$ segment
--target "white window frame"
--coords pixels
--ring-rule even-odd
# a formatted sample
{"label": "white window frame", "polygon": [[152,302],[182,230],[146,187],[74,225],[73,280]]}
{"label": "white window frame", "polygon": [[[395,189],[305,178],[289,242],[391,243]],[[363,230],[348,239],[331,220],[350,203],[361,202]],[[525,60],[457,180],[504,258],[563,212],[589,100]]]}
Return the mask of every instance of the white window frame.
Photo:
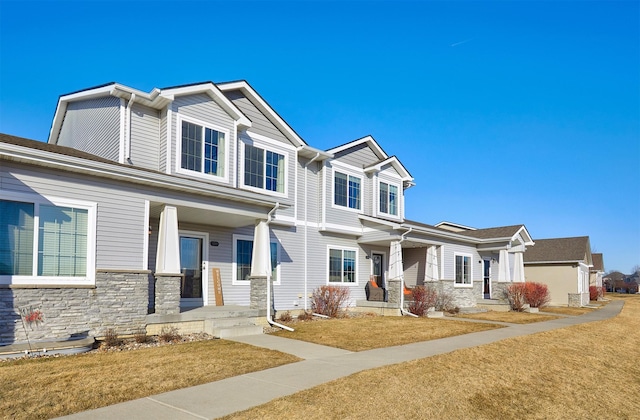
{"label": "white window frame", "polygon": [[[465,288],[473,288],[473,254],[454,252],[454,287]],[[464,258],[467,257],[469,258],[469,283],[457,283],[456,275],[457,269],[456,271],[457,257],[460,256]]]}
{"label": "white window frame", "polygon": [[[401,190],[401,185],[394,182],[383,179],[378,179],[378,184],[376,206],[377,213],[393,218],[400,218],[401,212]],[[382,182],[388,186],[392,186],[396,187],[397,191],[396,196],[396,215],[389,212],[385,212],[381,211],[380,206],[380,202],[382,197],[381,190],[381,186]],[[387,204],[389,208],[390,206],[389,193],[387,193]]]}
{"label": "white window frame", "polygon": [[[97,203],[84,201],[25,193],[13,192],[2,190],[0,194],[0,199],[34,204],[34,230],[33,253],[33,264],[32,275],[0,275],[0,285],[74,285],[80,286],[89,285],[95,285],[96,223]],[[60,207],[70,207],[87,210],[87,241],[86,276],[79,277],[59,276],[37,276],[38,253],[39,247],[39,205],[52,205]]]}
{"label": "white window frame", "polygon": [[[203,121],[198,119],[178,114],[176,121],[176,173],[197,177],[205,180],[223,182],[228,182],[229,178],[229,173],[232,169],[230,166],[230,147],[231,143],[229,130]],[[225,137],[224,143],[224,154],[223,159],[224,163],[224,176],[214,175],[187,169],[181,167],[182,137],[182,123],[183,121],[203,127],[202,157],[202,169],[204,172],[204,149],[205,145],[204,138],[204,130],[206,128],[223,133]]]}
{"label": "white window frame", "polygon": [[[358,248],[340,246],[332,245],[327,245],[326,266],[326,284],[329,285],[354,286],[358,286],[359,282],[359,252]],[[354,251],[355,253],[354,263],[355,263],[354,273],[355,281],[353,282],[333,282],[329,281],[330,277],[330,250],[339,250],[343,252],[342,257],[342,262],[341,266],[343,271],[344,271],[344,256],[344,251]],[[344,279],[344,272],[341,277]]]}
{"label": "white window frame", "polygon": [[[288,197],[289,171],[289,155],[291,151],[295,152],[295,148],[291,148],[284,144],[260,135],[253,133],[248,134],[239,140],[239,184],[240,188],[264,194],[280,197]],[[263,187],[261,188],[245,185],[245,145],[249,145],[258,148],[263,149],[264,155],[263,163],[265,168],[264,173]],[[273,191],[266,189],[266,152],[268,151],[279,154],[284,156],[284,169],[283,192]]]}
{"label": "white window frame", "polygon": [[[332,163],[331,180],[331,207],[337,209],[359,213],[364,213],[364,181],[365,177],[364,174],[350,169],[342,165],[335,165],[336,162]],[[336,171],[347,176],[347,206],[337,205],[335,202],[335,193],[336,195],[335,185]],[[359,208],[352,208],[348,206],[348,202],[349,198],[348,193],[348,178],[349,176],[357,178],[360,180],[360,198],[359,202],[360,206]]]}
{"label": "white window frame", "polygon": [[[232,285],[250,285],[250,280],[243,280],[237,279],[237,244],[238,240],[241,240],[254,242],[254,237],[250,235],[234,234],[232,240]],[[276,248],[277,252],[276,257],[277,264],[276,271],[276,279],[272,279],[273,285],[281,285],[281,246],[279,241],[274,238],[270,238],[270,244],[276,244]]]}

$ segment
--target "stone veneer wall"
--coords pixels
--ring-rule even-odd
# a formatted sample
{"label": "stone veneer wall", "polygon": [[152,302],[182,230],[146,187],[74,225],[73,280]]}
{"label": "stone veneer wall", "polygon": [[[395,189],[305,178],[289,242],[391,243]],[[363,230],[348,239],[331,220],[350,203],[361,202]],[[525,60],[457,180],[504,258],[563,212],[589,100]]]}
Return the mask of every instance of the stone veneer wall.
{"label": "stone veneer wall", "polygon": [[[453,296],[453,303],[456,307],[463,308],[476,306],[478,300],[482,298],[482,282],[479,281],[473,282],[473,287],[454,287],[455,281],[453,280],[441,280],[436,282],[435,283],[438,291],[448,293]],[[427,282],[426,281],[425,285],[432,284]]]}
{"label": "stone veneer wall", "polygon": [[569,293],[568,296],[568,306],[571,307],[580,307],[589,304],[589,293]]}
{"label": "stone veneer wall", "polygon": [[161,315],[180,314],[181,285],[183,276],[182,274],[170,274],[166,275],[156,274],[154,290],[155,294],[155,313]]}
{"label": "stone veneer wall", "polygon": [[107,328],[114,328],[119,335],[132,334],[145,327],[148,303],[148,271],[114,271],[101,270],[96,273],[96,287],[75,287],[71,286],[51,287],[45,286],[4,288],[0,289],[0,344],[9,344],[13,342],[23,342],[27,339],[18,313],[18,306],[32,305],[43,313],[44,322],[32,330],[27,326],[30,340],[64,339],[72,335],[84,335],[102,336]]}
{"label": "stone veneer wall", "polygon": [[508,282],[492,282],[491,287],[491,299],[496,299],[501,301],[508,302],[506,291],[509,286],[514,283]]}

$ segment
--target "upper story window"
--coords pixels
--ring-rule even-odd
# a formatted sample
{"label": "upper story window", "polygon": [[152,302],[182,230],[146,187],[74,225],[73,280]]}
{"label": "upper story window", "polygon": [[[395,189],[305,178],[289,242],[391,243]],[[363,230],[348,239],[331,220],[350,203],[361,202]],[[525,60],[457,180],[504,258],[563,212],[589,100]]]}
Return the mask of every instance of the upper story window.
{"label": "upper story window", "polygon": [[181,141],[180,146],[180,169],[217,177],[225,177],[226,147],[226,133],[204,125],[182,119],[180,127],[181,131],[180,136]]}
{"label": "upper story window", "polygon": [[391,215],[398,216],[398,186],[390,184],[384,182],[380,182],[379,186],[380,196],[380,204],[379,209],[381,213],[385,213]]}
{"label": "upper story window", "polygon": [[48,280],[57,283],[85,283],[93,280],[93,263],[94,247],[92,239],[95,235],[94,224],[90,221],[95,219],[95,205],[66,202],[40,202],[36,200],[25,200],[18,198],[21,202],[10,199],[0,199],[0,280],[6,284],[29,284],[44,283]]}
{"label": "upper story window", "polygon": [[251,145],[245,143],[244,158],[244,185],[276,192],[281,193],[285,193],[285,155]]}
{"label": "upper story window", "polygon": [[361,208],[361,178],[336,171],[334,171],[334,205],[360,210]]}
{"label": "upper story window", "polygon": [[471,273],[471,255],[455,254],[455,286],[472,286]]}

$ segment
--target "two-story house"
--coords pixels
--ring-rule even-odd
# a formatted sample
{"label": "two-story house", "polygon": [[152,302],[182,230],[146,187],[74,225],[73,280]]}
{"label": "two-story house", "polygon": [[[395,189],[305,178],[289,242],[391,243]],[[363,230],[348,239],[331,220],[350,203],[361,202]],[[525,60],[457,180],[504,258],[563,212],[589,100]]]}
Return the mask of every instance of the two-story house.
{"label": "two-story house", "polygon": [[474,229],[449,223],[433,226],[405,219],[405,190],[413,185],[413,178],[397,157],[388,155],[370,135],[323,152],[307,144],[246,81],[214,84],[210,82],[152,90],[149,94],[114,82],[59,97],[47,144],[0,134],[0,317],[0,342],[14,341],[23,337],[17,322],[16,309],[36,304],[48,318],[40,336],[63,336],[85,331],[97,336],[108,326],[128,334],[148,324],[151,315],[177,315],[191,308],[231,305],[280,310],[310,309],[308,296],[315,288],[328,284],[351,288],[351,306],[366,299],[365,284],[372,278],[389,292],[387,305],[399,308],[404,280],[409,286],[431,282],[454,295],[458,306],[474,306],[480,299],[498,297],[507,282],[523,281],[522,252],[534,242],[523,225],[486,229]]}

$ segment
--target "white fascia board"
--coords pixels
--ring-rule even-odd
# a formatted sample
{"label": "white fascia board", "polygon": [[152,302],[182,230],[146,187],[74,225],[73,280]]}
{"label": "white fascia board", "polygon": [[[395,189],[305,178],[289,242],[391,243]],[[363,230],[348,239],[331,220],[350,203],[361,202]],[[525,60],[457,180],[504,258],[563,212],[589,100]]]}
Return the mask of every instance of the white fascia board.
{"label": "white fascia board", "polygon": [[364,168],[365,173],[373,171],[380,172],[382,167],[390,163],[398,173],[402,181],[413,181],[414,179],[409,173],[406,169],[399,161],[395,155],[377,164],[369,167]]}
{"label": "white fascia board", "polygon": [[447,225],[463,229],[470,230],[478,230],[475,228],[471,227],[455,223],[446,221],[443,221],[436,224],[435,227],[439,227],[443,225]]}
{"label": "white fascia board", "polygon": [[262,113],[282,132],[297,147],[306,146],[306,143],[275,111],[246,81],[236,81],[238,82],[222,83],[217,85],[218,89],[223,92],[234,90],[241,90]]}
{"label": "white fascia board", "polygon": [[334,155],[307,145],[304,145],[297,148],[299,155],[305,158],[311,159],[318,157],[314,160],[320,161],[333,158]]}
{"label": "white fascia board", "polygon": [[328,153],[336,154],[343,151],[348,149],[359,145],[363,143],[368,143],[368,145],[381,160],[389,157],[384,151],[378,144],[372,136],[369,135],[362,138],[355,140],[343,145],[327,150]]}
{"label": "white fascia board", "polygon": [[457,234],[453,232],[444,232],[441,230],[435,230],[424,227],[423,226],[413,225],[410,223],[403,223],[401,227],[406,228],[411,227],[414,232],[428,234],[437,237],[450,239],[465,243],[470,243],[476,245],[484,241],[477,239]]}
{"label": "white fascia board", "polygon": [[573,260],[575,261],[540,261],[530,262],[524,261],[524,265],[529,265],[548,264],[573,264],[578,265],[581,261],[577,261]]}
{"label": "white fascia board", "polygon": [[394,229],[398,229],[402,228],[402,224],[396,223],[386,220],[360,214],[358,217],[362,220],[382,225],[388,226]]}
{"label": "white fascia board", "polygon": [[176,96],[191,95],[193,94],[204,93],[211,97],[219,105],[236,120],[240,126],[251,127],[252,123],[221,91],[217,86],[212,83],[202,83],[204,84],[165,89],[161,91],[161,96],[169,100],[174,100]]}
{"label": "white fascia board", "polygon": [[524,240],[524,245],[527,246],[531,246],[535,244],[535,243],[532,238],[528,231],[524,225],[523,224],[514,235],[513,234],[512,241],[516,239],[519,234]]}
{"label": "white fascia board", "polygon": [[[50,167],[63,170],[139,184],[174,190],[202,196],[209,196],[252,204],[268,206],[272,208],[276,201],[258,197],[254,193],[242,191],[222,191],[214,185],[192,179],[179,177],[158,172],[149,171],[117,164],[89,160],[5,143],[0,143],[0,160],[4,159],[28,163],[39,166]],[[281,208],[289,208],[290,204],[281,202]]]}

